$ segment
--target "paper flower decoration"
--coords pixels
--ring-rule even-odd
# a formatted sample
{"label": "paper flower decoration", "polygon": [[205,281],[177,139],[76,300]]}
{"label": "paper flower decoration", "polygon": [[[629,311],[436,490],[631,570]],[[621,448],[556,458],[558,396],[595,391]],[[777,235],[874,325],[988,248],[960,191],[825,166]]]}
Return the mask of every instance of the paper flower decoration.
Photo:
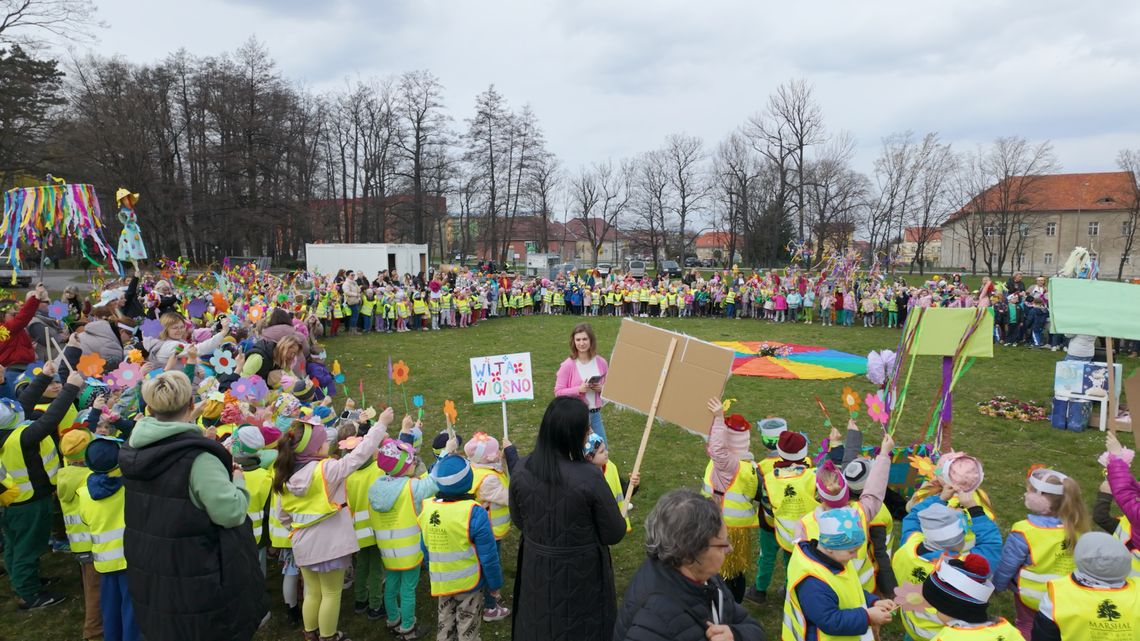
{"label": "paper flower decoration", "polygon": [[857,393],[849,387],[845,386],[842,393],[842,401],[847,410],[854,416],[860,410],[860,401]]}
{"label": "paper flower decoration", "polygon": [[247,315],[248,320],[252,323],[256,323],[260,321],[264,314],[264,308],[260,306],[253,306],[248,310]]}
{"label": "paper flower decoration", "polygon": [[162,323],[156,319],[148,319],[141,324],[140,329],[143,336],[150,338],[155,338],[159,336],[163,329]]}
{"label": "paper flower decoration", "polygon": [[339,449],[347,451],[353,450],[356,447],[363,441],[363,438],[359,436],[351,436],[338,442]]}
{"label": "paper flower decoration", "polygon": [[449,399],[445,401],[443,411],[449,425],[453,425],[457,419],[457,412],[453,401]]}
{"label": "paper flower decoration", "polygon": [[400,360],[395,363],[392,368],[392,380],[397,385],[401,385],[408,381],[410,372],[410,368],[406,365],[404,361]]}
{"label": "paper flower decoration", "polygon": [[89,377],[96,378],[102,375],[106,362],[98,353],[92,353],[81,356],[76,367],[80,372]]}
{"label": "paper flower decoration", "polygon": [[882,399],[876,394],[868,394],[864,399],[866,404],[868,417],[886,426],[889,419],[889,413]]}
{"label": "paper flower decoration", "polygon": [[422,408],[424,404],[424,396],[416,394],[412,398],[412,402],[414,407],[418,408]]}
{"label": "paper flower decoration", "polygon": [[[898,586],[895,591],[895,601],[903,611],[912,612],[921,612],[926,608],[927,604],[922,594],[923,582],[902,584]],[[915,571],[923,571],[920,569]]]}
{"label": "paper flower decoration", "polygon": [[48,308],[48,313],[50,317],[58,321],[66,317],[68,313],[68,308],[67,304],[61,301],[55,301],[50,304]]}
{"label": "paper flower decoration", "polygon": [[214,369],[217,374],[221,375],[226,374],[233,374],[236,362],[232,352],[227,349],[220,349],[215,351],[209,362],[210,366]]}
{"label": "paper flower decoration", "polygon": [[[268,388],[266,382],[258,375],[242,378],[235,382],[231,388],[238,399],[251,402],[259,402],[267,396],[268,392]],[[245,383],[241,388],[241,392],[238,391],[238,384],[244,381]]]}
{"label": "paper flower decoration", "polygon": [[215,308],[215,314],[221,315],[229,311],[229,304],[225,297],[219,292],[215,291],[212,295],[212,302]]}
{"label": "paper flower decoration", "polygon": [[248,377],[243,377],[232,383],[228,391],[235,399],[244,400],[249,396],[252,388],[252,380]]}
{"label": "paper flower decoration", "polygon": [[344,383],[345,378],[338,360],[334,360],[330,371],[336,383]]}
{"label": "paper flower decoration", "polygon": [[186,307],[187,315],[191,318],[201,318],[207,310],[208,304],[205,299],[197,298],[188,303]]}
{"label": "paper flower decoration", "polygon": [[114,389],[125,389],[130,388],[138,384],[142,380],[141,368],[139,365],[124,361],[109,376],[109,382]]}
{"label": "paper flower decoration", "polygon": [[145,360],[143,356],[142,351],[138,349],[133,349],[128,352],[127,356],[130,363],[138,364],[142,364]]}

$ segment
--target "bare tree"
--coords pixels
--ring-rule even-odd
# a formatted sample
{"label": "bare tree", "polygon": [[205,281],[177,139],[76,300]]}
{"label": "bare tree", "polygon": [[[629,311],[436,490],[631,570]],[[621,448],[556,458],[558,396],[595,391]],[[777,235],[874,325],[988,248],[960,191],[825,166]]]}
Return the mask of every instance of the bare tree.
{"label": "bare tree", "polygon": [[855,222],[867,202],[868,180],[849,166],[854,152],[854,140],[847,134],[841,134],[835,138],[811,164],[805,176],[804,190],[807,197],[806,204],[811,233],[815,241],[815,261],[821,261],[826,245],[830,244],[837,249],[846,249],[855,229]]}
{"label": "bare tree", "polygon": [[804,241],[806,229],[805,206],[806,202],[805,183],[808,162],[807,155],[808,148],[826,141],[822,111],[814,99],[811,86],[804,79],[794,79],[778,87],[769,97],[766,110],[762,117],[752,119],[757,138],[767,142],[758,150],[776,160],[779,167],[789,169],[792,185],[795,202],[798,238]]}
{"label": "bare tree", "polygon": [[548,252],[551,239],[550,234],[550,219],[553,214],[554,197],[561,184],[563,176],[558,158],[547,151],[537,155],[534,166],[526,186],[526,190],[531,208],[535,214],[541,217],[538,244],[542,252]]}
{"label": "bare tree", "polygon": [[903,230],[911,229],[915,250],[910,265],[911,273],[917,264],[920,274],[925,274],[926,251],[931,241],[941,234],[942,226],[955,208],[952,192],[952,178],[957,170],[958,158],[953,154],[950,145],[940,143],[937,134],[931,132],[925,136],[918,155],[918,179],[914,189],[915,201]]}
{"label": "bare tree", "polygon": [[30,33],[47,34],[58,37],[64,37],[71,42],[90,42],[93,38],[92,29],[106,25],[92,21],[97,6],[90,0],[0,0],[0,43],[8,44],[13,43],[28,44],[32,42]]}
{"label": "bare tree", "polygon": [[915,186],[918,179],[920,165],[918,145],[914,143],[913,132],[909,131],[890,135],[883,139],[883,147],[874,164],[875,190],[866,219],[866,229],[872,251],[887,251],[893,242],[901,241],[903,222],[907,217],[912,206]]}
{"label": "bare tree", "polygon": [[1121,233],[1122,242],[1121,255],[1117,273],[1117,280],[1122,280],[1125,266],[1132,260],[1132,251],[1137,231],[1137,227],[1140,223],[1140,150],[1121,150],[1118,155],[1117,162],[1119,168],[1130,173],[1132,177],[1130,193],[1126,194],[1127,216],[1122,226]]}
{"label": "bare tree", "polygon": [[[719,144],[714,160],[714,173],[723,208],[724,215],[720,217],[720,229],[728,235],[729,242],[727,262],[731,262],[739,249],[737,245],[737,239],[744,230],[749,228],[750,215],[756,208],[753,202],[759,192],[756,186],[763,172],[763,168],[759,159],[751,150],[745,136],[739,132],[733,132],[728,138]],[[778,232],[774,236],[779,239]]]}
{"label": "bare tree", "polygon": [[492,84],[487,90],[477,96],[474,116],[468,120],[468,129],[464,137],[465,149],[463,158],[480,177],[479,183],[485,191],[482,201],[485,208],[486,232],[484,240],[489,254],[486,258],[494,259],[499,251],[500,230],[500,219],[506,209],[503,194],[511,173],[509,161],[506,157],[511,116],[505,100]]}
{"label": "bare tree", "polygon": [[674,134],[667,138],[663,156],[668,173],[671,190],[671,208],[679,224],[677,252],[678,258],[682,263],[687,255],[691,240],[687,232],[687,222],[702,209],[710,193],[706,170],[703,165],[706,158],[703,142],[700,138],[681,134]]}
{"label": "bare tree", "polygon": [[411,209],[408,213],[412,240],[417,243],[426,243],[429,227],[427,223],[437,212],[429,211],[427,182],[431,175],[439,173],[442,168],[436,164],[450,161],[446,153],[441,152],[451,144],[451,133],[449,129],[449,118],[443,111],[442,94],[443,88],[437,77],[427,70],[403,73],[398,84],[395,114],[397,118],[400,134],[395,142],[403,157],[398,174],[408,181],[412,197]]}
{"label": "bare tree", "polygon": [[667,216],[670,185],[670,175],[664,151],[656,150],[641,155],[634,163],[633,196],[631,210],[635,219],[635,228],[642,237],[642,245],[647,247],[654,263],[655,269],[659,269],[661,255],[666,243],[668,221]]}
{"label": "bare tree", "polygon": [[609,160],[604,163],[596,163],[590,169],[583,168],[571,182],[571,199],[578,208],[582,234],[590,245],[595,266],[601,249],[611,232],[616,230],[619,217],[625,212],[630,200],[632,173],[631,166],[627,162],[615,169]]}

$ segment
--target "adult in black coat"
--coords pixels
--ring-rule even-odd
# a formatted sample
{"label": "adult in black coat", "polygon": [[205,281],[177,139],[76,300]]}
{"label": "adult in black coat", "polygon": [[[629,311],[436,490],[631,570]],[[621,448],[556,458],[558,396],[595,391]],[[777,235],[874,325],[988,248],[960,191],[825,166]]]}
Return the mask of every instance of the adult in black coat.
{"label": "adult in black coat", "polygon": [[731,548],[720,508],[711,500],[690,489],[677,489],[661,497],[646,520],[646,544],[647,558],[634,576],[626,591],[613,635],[614,641],[764,641],[765,635],[760,625],[739,605],[719,574],[726,556]]}
{"label": "adult in black coat", "polygon": [[625,534],[625,521],[599,469],[585,460],[583,450],[589,430],[588,407],[576,397],[556,397],[546,409],[533,453],[518,462],[512,472],[509,503],[512,521],[521,531],[514,594],[513,640],[518,641],[610,641],[616,618],[616,591],[609,546],[619,543]]}

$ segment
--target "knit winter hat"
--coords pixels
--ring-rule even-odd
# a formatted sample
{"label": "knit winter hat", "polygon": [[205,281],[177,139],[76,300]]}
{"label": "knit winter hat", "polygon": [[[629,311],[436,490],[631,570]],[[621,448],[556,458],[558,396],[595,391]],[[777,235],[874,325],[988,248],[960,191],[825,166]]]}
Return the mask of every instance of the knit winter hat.
{"label": "knit winter hat", "polygon": [[[817,473],[816,478],[816,489],[822,504],[829,508],[841,508],[846,507],[850,496],[850,490],[844,477],[831,460],[827,460],[821,467],[819,472],[832,472],[837,479],[839,484],[839,489],[835,491],[829,491],[823,480],[823,474]],[[831,473],[826,476],[832,476]]]}
{"label": "knit winter hat", "polygon": [[838,508],[825,511],[818,515],[819,531],[819,545],[824,548],[835,550],[848,550],[858,547],[864,543],[866,539],[858,514],[853,508]]}
{"label": "knit winter hat", "polygon": [[739,414],[732,414],[724,418],[725,425],[728,429],[726,433],[727,436],[726,441],[728,446],[734,454],[741,455],[746,454],[750,448],[750,437],[752,425],[746,418]]}
{"label": "knit winter hat", "polygon": [[1110,583],[1120,583],[1130,575],[1132,568],[1131,554],[1123,542],[1106,532],[1086,532],[1079,538],[1074,550],[1074,559],[1079,572],[1099,581]]}
{"label": "knit winter hat", "polygon": [[775,448],[780,435],[788,429],[786,419],[776,417],[772,417],[757,421],[757,427],[760,432],[762,441],[767,448],[772,449]]}
{"label": "knit winter hat", "polygon": [[88,446],[92,439],[92,434],[88,431],[84,429],[73,429],[65,434],[61,439],[59,448],[62,455],[69,461],[73,462],[85,459],[85,453]]}
{"label": "knit winter hat", "polygon": [[808,456],[808,439],[804,434],[797,432],[785,431],[779,434],[776,450],[780,457],[786,461],[795,462],[801,461]]}
{"label": "knit winter hat", "polygon": [[121,441],[120,439],[96,435],[88,445],[85,454],[86,466],[96,473],[109,473],[118,467],[119,454]]}
{"label": "knit winter hat", "polygon": [[843,475],[846,480],[848,486],[852,492],[861,492],[865,485],[871,466],[871,460],[865,457],[858,457],[849,462],[843,469]]}
{"label": "knit winter hat", "polygon": [[985,558],[977,554],[968,554],[963,559],[949,558],[939,563],[936,570],[927,577],[922,586],[922,594],[927,603],[946,616],[969,623],[985,623],[989,621],[987,609],[989,600],[995,589],[989,579],[990,567]]}
{"label": "knit winter hat", "polygon": [[236,429],[233,435],[233,448],[235,453],[242,452],[252,454],[266,447],[266,441],[263,433],[256,427],[252,425],[242,425]]}
{"label": "knit winter hat", "polygon": [[24,420],[24,413],[21,405],[12,399],[0,399],[0,430],[13,430],[19,426]]}
{"label": "knit winter hat", "polygon": [[965,533],[963,514],[941,503],[934,503],[918,514],[921,530],[924,537],[924,543],[927,548],[938,550],[960,550],[965,542]]}
{"label": "knit winter hat", "polygon": [[379,447],[376,458],[377,467],[392,476],[401,476],[416,463],[414,451],[411,445],[405,442],[390,438],[385,438]]}
{"label": "knit winter hat", "polygon": [[439,494],[452,495],[462,495],[470,492],[473,480],[473,473],[470,465],[467,460],[460,456],[454,455],[447,455],[437,461],[431,471],[431,476],[436,482],[439,487]]}
{"label": "knit winter hat", "polygon": [[971,493],[980,487],[984,479],[984,472],[982,464],[978,459],[961,452],[951,452],[942,456],[938,464],[936,472],[939,477],[953,485],[955,489],[962,492]]}
{"label": "knit winter hat", "polygon": [[[442,456],[446,448],[447,442],[450,437],[449,432],[445,430],[436,435],[433,439],[432,444],[433,451],[437,457]],[[457,431],[455,432],[459,447],[464,447],[464,442],[462,437]]]}
{"label": "knit winter hat", "polygon": [[476,432],[468,442],[464,445],[464,451],[469,461],[473,463],[481,463],[485,464],[494,463],[500,459],[500,447],[497,439],[482,432]]}

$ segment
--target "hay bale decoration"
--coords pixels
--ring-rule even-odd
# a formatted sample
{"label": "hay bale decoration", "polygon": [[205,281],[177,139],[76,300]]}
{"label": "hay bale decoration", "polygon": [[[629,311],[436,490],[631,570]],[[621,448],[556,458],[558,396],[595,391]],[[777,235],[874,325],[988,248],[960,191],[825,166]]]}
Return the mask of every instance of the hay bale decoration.
{"label": "hay bale decoration", "polygon": [[[20,244],[39,250],[49,247],[56,238],[76,238],[82,255],[93,265],[99,268],[109,263],[121,277],[123,270],[112,249],[103,238],[103,223],[97,195],[93,185],[76,183],[70,184],[49,175],[50,184],[42,186],[15,188],[5,192],[3,218],[0,222],[0,246],[9,253],[9,261],[13,270],[13,283],[20,268]],[[89,238],[93,241],[100,259],[91,256],[84,241]]]}

